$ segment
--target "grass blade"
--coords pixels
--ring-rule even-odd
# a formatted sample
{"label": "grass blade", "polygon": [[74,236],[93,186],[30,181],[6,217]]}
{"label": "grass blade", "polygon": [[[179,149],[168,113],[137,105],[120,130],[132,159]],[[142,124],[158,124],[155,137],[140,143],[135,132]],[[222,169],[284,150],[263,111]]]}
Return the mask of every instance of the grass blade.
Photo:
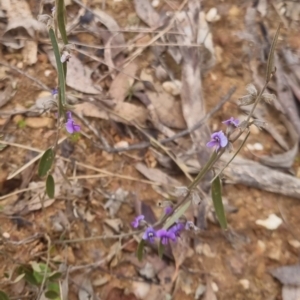
{"label": "grass blade", "polygon": [[61,57],[57,41],[54,31],[51,27],[49,30],[49,34],[54,53],[56,61],[57,69],[58,73],[59,89],[59,99],[61,102],[61,106],[65,107],[66,103],[66,98],[65,93],[66,95],[65,78],[65,73],[63,65],[61,62]]}
{"label": "grass blade", "polygon": [[160,240],[158,247],[158,254],[160,259],[162,259],[164,251],[164,246],[161,242]]}
{"label": "grass blade", "polygon": [[137,257],[139,261],[142,261],[143,259],[143,252],[145,244],[145,241],[142,239],[138,245],[137,252]]}
{"label": "grass blade", "polygon": [[222,228],[223,229],[227,229],[227,222],[224,208],[222,200],[221,185],[220,177],[216,177],[212,184],[212,197],[215,210],[218,220]]}
{"label": "grass blade", "polygon": [[174,223],[184,214],[189,207],[191,202],[189,199],[188,201],[178,208],[178,210],[174,212],[172,216],[168,219],[167,220],[163,227],[164,229],[168,229]]}
{"label": "grass blade", "polygon": [[65,45],[68,44],[68,40],[67,35],[65,23],[65,5],[64,0],[58,0],[56,1],[57,13],[57,20],[58,26],[63,42]]}
{"label": "grass blade", "polygon": [[274,60],[275,50],[278,39],[279,34],[281,25],[281,23],[280,23],[277,28],[270,50],[267,64],[266,81],[267,82],[269,82],[271,78],[275,71],[274,64]]}

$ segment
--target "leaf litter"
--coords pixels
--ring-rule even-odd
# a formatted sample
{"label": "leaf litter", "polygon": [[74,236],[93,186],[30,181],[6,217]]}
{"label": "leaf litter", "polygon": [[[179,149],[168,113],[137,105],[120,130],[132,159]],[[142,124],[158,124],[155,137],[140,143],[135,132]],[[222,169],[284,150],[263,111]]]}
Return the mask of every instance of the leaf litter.
{"label": "leaf litter", "polygon": [[[180,58],[178,62],[182,61],[182,65],[183,69],[182,72],[173,72],[177,75],[175,77],[169,76],[170,80],[165,77],[161,82],[169,81],[168,85],[170,86],[170,82],[174,83],[178,80],[182,82],[182,86],[178,88],[175,93],[174,85],[171,89],[167,88],[167,91],[163,90],[162,85],[157,83],[153,78],[150,81],[154,87],[155,91],[146,89],[142,91],[150,99],[149,103],[154,106],[155,112],[158,117],[158,121],[162,124],[167,128],[172,128],[172,130],[168,131],[161,131],[164,135],[167,132],[171,135],[175,133],[179,128],[179,130],[187,128],[192,129],[194,124],[201,118],[201,116],[206,114],[206,108],[204,104],[204,98],[208,100],[207,93],[211,94],[212,100],[210,100],[214,103],[213,95],[214,97],[213,89],[220,89],[220,86],[216,87],[215,83],[209,78],[216,76],[214,73],[217,73],[217,78],[221,75],[218,73],[220,70],[218,65],[215,67],[218,69],[213,69],[207,73],[203,76],[205,69],[206,73],[215,63],[215,59],[214,46],[212,40],[221,47],[224,48],[224,53],[228,53],[228,49],[226,47],[226,38],[223,33],[220,37],[219,29],[220,31],[219,25],[221,28],[224,24],[222,19],[227,17],[221,12],[224,7],[219,9],[218,5],[215,9],[210,7],[204,10],[203,8],[198,7],[198,4],[194,1],[189,1],[187,7],[187,11],[180,14],[178,14],[178,18],[175,23],[177,24],[172,29],[172,31],[178,30],[181,35],[168,34],[168,39],[162,38],[160,42],[178,42],[178,46],[167,46],[168,50],[173,49],[173,53],[180,53]],[[117,145],[121,141],[123,141],[126,135],[126,142],[131,141],[126,145],[130,146],[132,138],[135,135],[127,125],[125,124],[132,125],[132,122],[136,122],[143,126],[147,130],[153,134],[153,125],[156,121],[150,116],[149,118],[149,110],[148,106],[144,104],[138,105],[136,104],[135,99],[132,103],[124,102],[127,95],[129,89],[130,94],[130,88],[132,84],[133,80],[122,75],[124,73],[120,72],[113,80],[113,84],[115,84],[115,91],[111,93],[114,99],[110,103],[111,105],[109,109],[104,109],[99,103],[99,102],[103,103],[96,98],[90,97],[89,102],[85,102],[75,105],[75,112],[78,108],[78,112],[87,117],[96,118],[95,120],[87,120],[90,121],[94,121],[97,126],[101,126],[106,136],[108,132],[113,132],[113,134],[108,138],[112,145]],[[106,231],[101,227],[105,222],[111,228],[113,229],[113,232],[122,232],[128,228],[127,224],[131,221],[129,220],[132,216],[131,206],[130,208],[129,202],[125,201],[126,203],[112,199],[112,196],[104,197],[99,200],[96,196],[94,200],[92,197],[86,197],[85,192],[87,188],[80,186],[69,188],[67,188],[63,185],[58,196],[58,197],[62,196],[72,200],[77,199],[79,202],[80,209],[78,210],[80,215],[85,215],[85,210],[89,211],[91,208],[85,208],[84,204],[91,205],[93,211],[95,211],[95,219],[91,218],[90,221],[83,220],[80,224],[78,219],[75,220],[71,227],[75,226],[76,230],[79,227],[77,236],[92,236],[95,234],[100,234]],[[153,269],[155,269],[153,262],[148,263],[147,267],[145,266],[137,270],[137,274],[141,280],[145,277],[154,281],[150,285],[148,282],[143,282],[139,284],[135,282],[131,287],[136,292],[136,296],[140,295],[140,298],[149,299],[166,299],[166,297],[171,297],[174,285],[171,278],[175,278],[178,271],[183,272],[183,277],[186,271],[187,265],[192,264],[194,269],[191,274],[196,271],[205,272],[205,267],[208,273],[212,273],[213,277],[216,270],[215,266],[211,261],[209,266],[206,261],[209,261],[209,257],[203,260],[200,254],[196,259],[194,255],[188,258],[185,257],[187,252],[192,249],[190,245],[189,241],[187,241],[183,248],[173,249],[173,259],[175,259],[175,264],[177,268],[174,268],[174,264],[173,261],[168,262],[168,263],[161,272],[153,272]],[[236,183],[241,183],[245,185],[272,191],[276,193],[280,193],[284,195],[299,197],[299,191],[297,190],[298,182],[299,180],[293,176],[282,173],[273,169],[262,166],[257,162],[252,161],[244,159],[242,159],[239,157],[236,162],[233,162],[232,166],[223,172],[225,176],[224,180],[230,181]],[[74,144],[76,159],[80,159],[78,160],[81,161],[87,158],[88,162],[90,159],[95,166],[105,164],[108,168],[113,167],[119,169],[121,165],[123,171],[123,164],[118,164],[121,160],[126,161],[125,165],[125,169],[132,168],[135,173],[134,166],[137,166],[137,170],[145,176],[161,184],[161,190],[165,189],[167,191],[166,186],[172,185],[177,186],[183,186],[182,179],[176,175],[178,171],[178,169],[171,176],[169,172],[173,168],[171,164],[165,163],[161,165],[168,166],[168,171],[159,168],[155,164],[154,169],[150,163],[147,167],[143,162],[136,163],[138,161],[142,161],[147,159],[143,157],[144,153],[142,151],[138,152],[131,156],[131,151],[128,157],[122,154],[122,156],[113,156],[113,158],[109,163],[105,160],[105,156],[101,153],[102,151],[98,150],[92,154],[89,148],[85,142],[84,138],[81,138],[78,144],[78,148],[76,143]],[[74,248],[75,256],[74,261],[76,260],[76,264],[80,264],[84,260],[91,261],[90,253],[90,249],[100,249],[99,252],[105,253],[111,249],[115,253],[119,253],[119,257],[116,256],[106,264],[110,267],[111,276],[118,276],[121,274],[126,274],[130,273],[131,280],[136,274],[133,272],[129,273],[130,266],[126,266],[127,270],[122,269],[120,261],[125,252],[125,251],[121,253],[120,243],[110,245],[109,241],[106,241],[106,248],[100,243],[92,242],[82,243],[88,245],[82,245],[78,242]],[[69,64],[69,69],[71,70],[69,74],[73,79],[73,83],[69,84],[69,88],[76,90],[83,93],[92,94],[96,95],[101,94],[101,95],[112,88],[112,86],[110,83],[104,88],[105,92],[103,92],[103,86],[106,86],[101,84],[102,91],[99,84],[97,88],[93,87],[93,81],[91,78],[92,72],[92,68],[87,68],[86,64],[79,60],[79,64],[76,60],[77,59],[74,55],[75,58],[74,63],[75,67]],[[97,12],[98,17],[97,17],[101,24],[102,24],[110,31],[106,38],[103,38],[104,45],[109,46],[121,46],[126,44],[125,37],[127,38],[127,34],[117,33],[116,32],[123,28],[117,24],[122,24],[122,14],[116,14],[116,19],[114,20],[112,16],[114,16],[114,8],[110,7],[109,3],[106,4],[109,6],[109,13],[104,10]],[[181,149],[177,149],[175,144],[167,144],[178,156],[178,151],[182,157],[186,156],[186,160],[190,161],[191,166],[193,166],[195,172],[199,169],[205,159],[204,160],[206,148],[204,147],[204,143],[207,139],[207,135],[209,135],[209,131],[207,127],[203,127],[195,132],[195,131],[191,134],[192,138],[196,151],[192,152],[192,154],[188,153],[183,153],[187,150]],[[157,13],[148,1],[141,1],[138,3],[140,6],[138,9],[136,6],[136,13],[149,27],[154,28],[164,23],[167,24],[168,18],[165,13],[164,9],[160,10],[161,7],[157,8]],[[146,201],[151,203],[156,201],[157,195],[149,188],[146,189],[141,183],[137,185],[127,186],[121,189],[124,191],[122,192],[133,189],[135,193],[136,197],[141,198],[142,205],[140,204],[142,208],[141,210],[148,211],[149,215],[152,215],[151,219],[151,223],[155,222],[156,215],[158,215],[156,209],[152,210],[151,206],[147,204],[148,208],[144,202]],[[62,201],[56,201],[52,203],[47,207],[45,205],[46,210],[46,214],[54,208],[58,214],[52,214],[53,216],[52,222],[54,227],[59,228],[63,230],[69,226],[63,224],[67,224],[66,220],[68,213],[64,211],[64,207],[65,203]],[[252,202],[251,207],[247,208],[248,210],[252,212],[256,205],[253,205],[253,199],[251,199],[251,202],[247,200],[249,200],[247,194],[253,194],[257,205],[259,205],[260,194],[256,191],[251,189],[251,193],[246,192],[246,191],[243,187],[239,187],[245,194],[240,194],[238,190],[234,190],[240,196],[232,196],[230,201],[238,201],[237,198],[245,199],[244,200],[247,206]],[[215,287],[215,283],[207,279],[206,288],[206,292],[205,299],[215,299],[216,290]],[[205,24],[205,18],[207,18],[207,13],[204,12],[210,12],[211,15],[216,9],[221,17],[219,21],[210,26],[207,24]],[[126,286],[125,281],[120,280],[114,288],[123,293],[116,293],[118,298],[123,297],[127,294],[128,296],[128,290],[123,286]],[[88,189],[93,190],[95,186],[104,186],[111,181],[105,181],[100,180],[90,181],[94,183],[89,183],[89,180],[85,181],[85,186],[88,186]],[[247,227],[246,219],[245,214],[243,217],[238,215],[238,219],[234,214],[232,217],[233,226],[239,227],[241,223]],[[99,122],[97,119],[111,120],[110,119],[122,124],[124,125],[117,124],[117,129],[118,127],[117,134],[113,131],[110,131],[112,129],[107,129],[107,124],[115,124],[112,122]],[[197,287],[192,284],[186,284],[185,291],[187,295],[187,299],[194,295]],[[263,289],[262,293],[266,293],[269,295],[274,295],[278,290],[277,286],[271,291],[267,289],[270,284],[274,283],[268,279],[268,285],[267,284],[261,289]],[[107,57],[109,58],[112,64],[116,65],[117,60],[116,56],[120,53],[120,50],[113,50],[113,52],[109,53]],[[224,251],[224,255],[227,255],[230,250],[226,246],[219,244],[218,236],[214,236],[211,240],[212,243],[215,243],[222,247],[222,251]],[[295,165],[293,160],[297,159],[297,151],[293,150],[293,155],[289,156],[289,160],[283,164],[292,167]],[[269,194],[262,194],[264,199],[268,204],[263,206],[267,210],[271,202],[272,209],[274,207],[274,203]],[[23,201],[25,202],[29,200],[29,203],[36,196],[33,191],[31,192],[23,194],[22,202]],[[80,297],[86,298],[91,296],[94,292],[90,289],[87,291],[83,288],[80,287],[79,291],[82,290]],[[33,68],[36,68],[36,65],[30,55],[25,59],[26,56],[24,52],[23,57],[25,65],[33,64]],[[31,134],[32,132],[34,137],[38,140],[44,133],[43,131],[39,131],[39,134],[33,132],[31,128],[26,128],[26,134]],[[221,281],[220,288],[223,294],[224,292],[224,297],[228,296],[228,290],[221,284],[226,281],[222,279],[222,276],[218,276],[217,280]],[[283,295],[288,295],[287,293],[292,293],[296,294],[298,290],[294,290],[293,291],[294,287],[288,286],[283,287]],[[230,9],[228,13],[233,15],[233,19],[235,14],[240,15],[244,8],[238,6],[234,10]],[[33,206],[37,204],[38,200],[35,204],[34,203],[31,205],[37,209],[34,213],[36,217],[36,222],[40,222],[39,221],[38,217],[41,211],[41,205],[39,202],[39,206]],[[112,181],[111,190],[110,194],[114,195],[120,186],[119,183]],[[141,67],[139,62],[134,72],[133,77],[145,68],[144,60]],[[229,278],[233,275],[229,273],[227,269],[224,273],[218,269],[217,272],[225,274],[226,274],[226,279],[229,282],[235,282],[234,280]],[[45,107],[47,100],[43,99],[40,106],[38,102],[37,108],[41,113]],[[218,116],[223,119],[223,113],[227,115],[229,110],[231,113],[231,103],[228,107],[225,106],[223,112]],[[193,44],[197,43],[198,45],[202,44],[200,48],[194,47],[184,47],[184,42],[189,44]],[[252,273],[248,276],[254,276],[248,279],[251,279],[250,290],[255,283],[256,277]],[[84,285],[91,287],[92,280],[90,280],[90,276],[88,272],[86,277],[88,280]],[[151,252],[147,248],[147,253],[146,257],[150,256],[154,256],[155,259],[160,261],[156,255]],[[7,100],[7,106],[15,105],[14,98],[10,99],[12,100]],[[22,135],[18,135],[18,141],[23,143],[27,145],[26,140],[22,139]],[[285,230],[283,229],[278,230],[278,235],[282,237],[287,234],[285,232],[280,232]],[[174,65],[176,64],[171,63],[171,67],[169,66],[172,72],[179,66]],[[221,255],[218,250],[216,250],[216,255],[214,259],[217,261]],[[278,157],[274,156],[273,166],[277,168],[276,159],[278,163]],[[13,213],[21,211],[17,209],[13,206],[7,206],[11,208]],[[226,193],[231,191],[231,189],[235,189],[235,187],[226,186]],[[243,50],[236,50],[241,47],[233,47],[236,48],[232,50],[235,56],[236,51],[240,51],[240,55]],[[83,70],[83,72],[80,71],[77,75],[72,70],[73,67],[78,70]],[[80,227],[81,225],[85,227],[86,232],[83,235]],[[228,77],[222,75],[222,82],[227,82]],[[46,80],[48,79],[43,78],[48,85],[52,86],[53,82]],[[18,98],[19,86],[17,92],[15,96],[17,101],[23,102]],[[191,144],[190,140],[187,140],[186,148],[190,148]],[[266,136],[259,133],[257,137],[259,139],[266,137]],[[251,234],[251,227],[246,235],[251,235],[256,242],[256,237],[254,238]],[[290,260],[294,259],[293,253],[292,255],[289,250],[287,250],[290,256]],[[257,237],[264,239],[264,236],[256,232]],[[10,157],[10,153],[4,152],[8,156],[5,160],[9,161]],[[31,184],[35,183],[36,181],[32,179],[28,187],[32,188]],[[260,217],[260,212],[255,210],[256,217]],[[234,286],[233,290],[239,293],[239,288]],[[297,80],[296,72],[292,74],[294,75],[293,80]],[[83,253],[83,256],[87,255],[85,257],[80,257],[77,252]],[[148,58],[146,54],[142,57],[142,61],[145,57],[145,62]],[[199,277],[203,276],[198,274],[200,273],[197,273],[197,282],[199,282]],[[106,200],[107,212],[103,209]],[[201,51],[201,57],[198,57],[197,51]],[[154,126],[156,129],[156,131],[160,131],[159,126]],[[248,255],[246,250],[240,250],[246,255]],[[128,241],[122,240],[121,244],[125,244]],[[68,289],[72,290],[74,288],[71,284]],[[207,90],[207,85],[212,85],[212,87]],[[126,134],[131,135],[131,139],[127,138]],[[36,51],[33,45],[31,48],[35,53]],[[171,4],[173,5],[172,9],[176,8],[176,4]],[[231,43],[235,44],[237,42],[233,39]],[[259,65],[261,57],[259,55],[258,59],[259,63],[257,64]],[[45,145],[41,145],[40,148],[43,150]],[[153,20],[163,20],[155,23]],[[257,178],[260,178],[261,176],[262,180],[258,182]],[[243,205],[239,205],[241,209],[243,212]],[[74,238],[74,233],[71,229],[70,236],[72,233]],[[39,188],[39,181],[35,187]],[[273,151],[269,151],[269,148],[266,147],[268,153]],[[220,249],[220,248],[214,246],[213,249]],[[228,31],[227,25],[223,27]],[[297,144],[295,139],[295,144],[292,140],[293,145],[292,146]],[[172,295],[176,297],[177,291]],[[201,63],[200,68],[198,64],[199,60]],[[119,91],[118,86],[123,86]],[[295,117],[292,124],[296,124],[295,121]],[[132,299],[136,299],[136,297],[132,295]],[[41,190],[37,189],[38,192],[41,193],[42,189]],[[204,54],[209,56],[203,58]],[[83,171],[80,167],[79,173]],[[122,229],[120,226],[121,222],[123,225]],[[212,230],[211,229],[210,224],[208,231]],[[123,6],[119,2],[116,7],[119,5]],[[159,280],[158,284],[154,280]],[[182,37],[183,32],[186,36]],[[267,14],[270,12],[267,8]],[[27,214],[32,217],[32,212],[31,214]],[[228,3],[228,7],[232,6]],[[49,99],[47,95],[44,97]],[[281,146],[285,144],[281,142]],[[248,155],[246,152],[242,154]],[[190,276],[194,278],[194,274]],[[96,290],[96,288],[92,286],[92,288]],[[259,299],[259,295],[255,298]],[[180,90],[180,95],[177,94]],[[15,233],[16,235],[21,234],[19,233]],[[200,16],[198,19],[198,12]],[[237,77],[233,79],[238,80]],[[245,86],[244,81],[243,82],[243,86]],[[210,102],[208,106],[212,105]],[[152,125],[148,126],[150,122]],[[21,165],[20,162],[16,164]],[[121,206],[122,202],[125,204]],[[101,222],[98,221],[100,217]],[[168,60],[165,61],[169,64]],[[192,74],[195,78],[191,77]],[[293,92],[295,91],[290,87]],[[288,144],[291,142],[289,139]],[[197,163],[194,162],[198,159]],[[5,202],[2,203],[6,206]],[[193,12],[197,12],[194,15]],[[254,20],[253,16],[251,20]],[[194,52],[194,48],[197,49]],[[205,65],[205,61],[208,62]],[[147,65],[146,68],[150,68]],[[289,84],[288,80],[286,84]],[[277,121],[273,124],[277,124]],[[154,135],[155,137],[156,133],[155,131]],[[168,195],[168,192],[164,193]],[[125,249],[131,249],[129,247]],[[272,264],[269,261],[268,264]],[[120,284],[120,281],[124,283]],[[126,91],[127,87],[128,86],[128,90]],[[246,214],[247,218],[249,215]],[[92,5],[94,3],[89,3]],[[261,7],[260,10],[263,11]],[[120,22],[118,21],[120,17]],[[212,18],[208,20],[213,20]],[[100,24],[98,21],[96,23]],[[120,60],[122,63],[122,58]],[[13,61],[14,65],[16,63]],[[239,63],[244,63],[243,61]],[[125,67],[124,72],[126,72]],[[119,77],[118,81],[116,79]],[[203,140],[203,145],[201,144]],[[236,212],[238,214],[241,212]],[[185,16],[188,15],[188,18]],[[110,42],[107,41],[110,39]],[[175,57],[175,54],[172,55]],[[112,75],[115,76],[115,73]],[[162,158],[159,159],[162,161]],[[78,247],[78,250],[75,249]],[[135,5],[137,5],[136,1]],[[76,31],[72,33],[76,33]],[[198,34],[194,34],[198,32]],[[41,43],[40,41],[37,43]],[[13,59],[15,59],[13,55]],[[72,62],[73,56],[71,60]],[[46,201],[44,204],[48,202]],[[151,209],[151,213],[149,212]],[[251,252],[255,253],[255,251]],[[255,257],[254,253],[253,257]],[[127,20],[127,13],[126,18]],[[251,27],[254,28],[255,26]],[[158,158],[155,159],[159,160]],[[2,173],[2,166],[1,171]],[[125,8],[130,9],[131,8]],[[255,24],[255,22],[252,23]],[[213,35],[216,34],[216,36]],[[214,37],[214,39],[211,38]],[[218,81],[221,82],[221,80]],[[172,111],[172,113],[169,112]],[[274,152],[277,153],[277,151]],[[123,187],[123,181],[122,184]],[[184,249],[184,251],[181,250]],[[259,273],[259,271],[256,272]],[[212,279],[215,280],[215,278]],[[98,293],[98,287],[97,290]],[[283,297],[289,297],[285,296]]]}

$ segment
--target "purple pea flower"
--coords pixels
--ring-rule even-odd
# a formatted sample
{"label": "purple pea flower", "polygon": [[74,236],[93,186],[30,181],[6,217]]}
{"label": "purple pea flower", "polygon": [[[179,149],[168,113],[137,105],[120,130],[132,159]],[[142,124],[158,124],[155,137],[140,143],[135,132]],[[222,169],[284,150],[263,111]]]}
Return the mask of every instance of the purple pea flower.
{"label": "purple pea flower", "polygon": [[238,126],[240,122],[238,119],[234,119],[232,116],[231,118],[222,122],[222,123],[228,125],[226,126],[231,126],[238,127]]}
{"label": "purple pea flower", "polygon": [[52,90],[51,91],[52,96],[54,96],[58,95],[58,89],[55,88]]}
{"label": "purple pea flower", "polygon": [[166,215],[168,215],[172,213],[173,212],[173,208],[170,206],[166,206],[168,207],[165,207],[164,211]]}
{"label": "purple pea flower", "polygon": [[155,238],[157,237],[157,233],[152,227],[148,227],[144,233],[142,237],[143,240],[146,240],[150,242],[151,243],[153,243]]}
{"label": "purple pea flower", "polygon": [[138,228],[141,224],[141,223],[144,219],[145,218],[144,215],[141,215],[137,216],[131,224],[133,228]]}
{"label": "purple pea flower", "polygon": [[174,233],[176,237],[179,237],[181,232],[185,227],[183,223],[179,222],[176,222],[169,230],[169,231]]}
{"label": "purple pea flower", "polygon": [[211,135],[211,141],[209,141],[206,145],[206,146],[211,148],[212,147],[216,147],[216,151],[218,151],[221,146],[222,148],[226,147],[228,143],[228,139],[227,138],[223,132],[224,131],[218,131],[220,132],[216,132]]}
{"label": "purple pea flower", "polygon": [[169,240],[173,240],[171,241],[176,242],[176,237],[174,232],[165,230],[166,229],[161,229],[156,232],[158,238],[159,237],[161,239],[161,243],[164,245],[167,245],[169,242]]}
{"label": "purple pea flower", "polygon": [[72,117],[72,115],[70,111],[69,111],[65,114],[67,114],[67,121],[65,125],[66,129],[68,133],[73,134],[75,132],[79,132],[80,130],[80,126],[76,124],[75,123]]}

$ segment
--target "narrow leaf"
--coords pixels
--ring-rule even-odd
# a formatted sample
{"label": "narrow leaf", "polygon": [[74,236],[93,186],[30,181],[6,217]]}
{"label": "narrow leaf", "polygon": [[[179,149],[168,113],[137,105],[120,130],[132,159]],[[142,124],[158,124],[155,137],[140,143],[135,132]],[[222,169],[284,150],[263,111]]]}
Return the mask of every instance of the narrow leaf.
{"label": "narrow leaf", "polygon": [[184,214],[189,207],[191,202],[189,199],[188,201],[181,206],[174,212],[172,216],[166,220],[166,222],[163,227],[164,229],[168,229],[174,223]]}
{"label": "narrow leaf", "polygon": [[59,91],[59,95],[60,95],[59,99],[61,102],[61,106],[63,106],[63,108],[66,104],[66,98],[65,93],[66,95],[65,88],[66,90],[65,83],[65,73],[63,65],[61,62],[61,57],[57,41],[55,34],[52,28],[49,29],[49,34],[54,53],[56,61],[57,69],[58,73]]}
{"label": "narrow leaf", "polygon": [[6,293],[0,290],[0,300],[9,300],[9,298]]}
{"label": "narrow leaf", "polygon": [[62,277],[62,273],[60,272],[54,271],[53,273],[49,274],[48,280],[49,279],[50,280],[54,280],[58,279]]}
{"label": "narrow leaf", "polygon": [[227,229],[227,222],[226,218],[223,204],[222,200],[221,187],[221,182],[219,176],[213,181],[212,186],[212,197],[216,215],[220,224],[223,229]]}
{"label": "narrow leaf", "polygon": [[267,64],[266,81],[267,82],[269,82],[271,78],[271,77],[275,71],[274,64],[274,62],[275,50],[278,39],[279,33],[280,31],[281,23],[280,23],[277,28],[270,50]]}
{"label": "narrow leaf", "polygon": [[46,184],[46,191],[49,198],[53,199],[55,194],[55,183],[52,175],[50,173],[47,177]]}
{"label": "narrow leaf", "polygon": [[54,158],[54,153],[52,148],[48,148],[50,149],[47,149],[41,158],[39,163],[38,170],[38,174],[40,177],[44,177],[50,170],[52,166]]}
{"label": "narrow leaf", "polygon": [[65,23],[65,5],[64,0],[58,0],[56,1],[57,13],[57,17],[58,27],[64,44],[68,44],[68,40],[67,35]]}
{"label": "narrow leaf", "polygon": [[145,241],[142,239],[138,245],[137,252],[137,257],[139,261],[142,261],[143,259],[143,252],[145,244]]}
{"label": "narrow leaf", "polygon": [[158,252],[159,258],[161,258],[162,259],[164,251],[164,246],[161,242],[160,240],[158,247]]}
{"label": "narrow leaf", "polygon": [[49,290],[45,292],[45,297],[49,299],[57,299],[59,297],[59,293],[56,293],[58,292],[51,290]]}

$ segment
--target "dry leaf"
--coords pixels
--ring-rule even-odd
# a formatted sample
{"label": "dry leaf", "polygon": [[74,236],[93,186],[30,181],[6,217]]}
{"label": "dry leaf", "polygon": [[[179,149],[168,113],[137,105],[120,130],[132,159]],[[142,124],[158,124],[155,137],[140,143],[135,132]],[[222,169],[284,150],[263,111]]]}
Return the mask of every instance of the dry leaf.
{"label": "dry leaf", "polygon": [[[46,28],[45,24],[41,23],[34,19],[31,13],[29,5],[25,0],[2,0],[1,3],[2,9],[6,11],[8,22],[5,32],[3,36],[3,44],[14,49],[18,49],[23,48],[26,42],[26,39],[16,39],[13,37],[18,36],[34,38],[36,31],[46,32]],[[37,50],[36,43],[35,41],[35,49]]]}
{"label": "dry leaf", "polygon": [[300,265],[292,265],[288,266],[285,266],[276,268],[270,271],[271,275],[280,281],[282,284],[287,285],[300,286]]}
{"label": "dry leaf", "polygon": [[288,286],[284,286],[282,289],[282,299],[285,300],[300,300],[300,287]]}
{"label": "dry leaf", "polygon": [[131,77],[134,77],[137,71],[138,65],[136,62],[132,62],[123,69],[115,78],[111,84],[109,91],[110,96],[117,102],[121,102],[124,101],[134,81],[135,80]]}
{"label": "dry leaf", "polygon": [[111,119],[118,122],[130,125],[135,122],[142,126],[146,126],[147,115],[147,111],[144,107],[135,105],[127,102],[121,102],[117,103],[113,110],[114,113],[109,113],[102,109],[98,108],[95,104],[89,102],[85,102],[80,104],[75,105],[74,111],[77,113],[87,117],[92,117],[99,118],[107,120]]}
{"label": "dry leaf", "polygon": [[134,0],[135,10],[139,18],[144,22],[150,27],[153,28],[157,28],[163,25],[163,21],[161,17],[159,15],[154,9],[149,0]]}
{"label": "dry leaf", "polygon": [[[68,86],[80,92],[88,94],[99,94],[101,90],[100,86],[97,87],[97,90],[93,85],[93,83],[91,79],[92,70],[88,67],[82,64],[82,63],[76,56],[72,56],[72,57],[68,63],[66,83]],[[49,59],[52,65],[56,68],[56,63],[53,51],[47,50],[49,51],[46,51]]]}
{"label": "dry leaf", "polygon": [[13,86],[11,82],[9,82],[6,87],[3,91],[0,91],[0,108],[6,104],[7,104],[10,99],[15,95],[16,91],[16,90],[13,89]]}
{"label": "dry leaf", "polygon": [[161,184],[168,185],[177,186],[181,186],[182,184],[174,178],[170,177],[170,176],[158,169],[152,169],[148,168],[145,164],[141,163],[137,163],[136,165],[135,163],[135,168],[147,178],[152,181],[157,182]]}
{"label": "dry leaf", "polygon": [[[99,9],[93,9],[93,13],[95,17],[95,22],[100,21],[111,33],[113,37],[110,42],[111,46],[116,46],[125,45],[125,39],[122,32],[120,32],[120,28],[118,24],[114,19],[114,18],[105,12]],[[113,59],[121,50],[122,52],[122,48],[117,49],[116,47],[115,49],[111,49],[111,55]]]}

